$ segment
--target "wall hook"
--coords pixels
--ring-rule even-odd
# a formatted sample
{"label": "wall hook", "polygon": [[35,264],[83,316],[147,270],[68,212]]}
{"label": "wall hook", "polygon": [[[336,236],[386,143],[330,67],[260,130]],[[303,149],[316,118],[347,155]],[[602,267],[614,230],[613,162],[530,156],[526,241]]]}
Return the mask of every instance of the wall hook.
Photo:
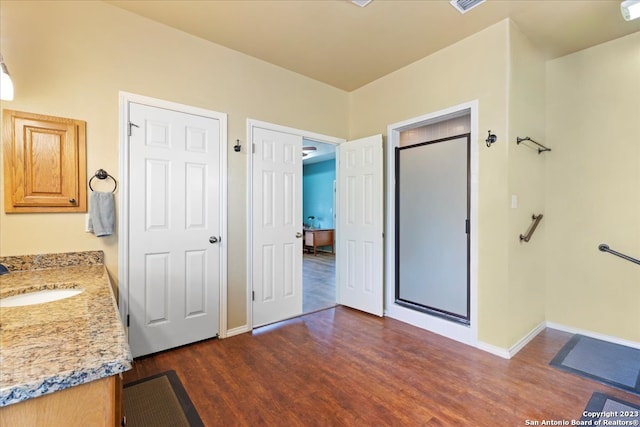
{"label": "wall hook", "polygon": [[497,141],[497,137],[494,133],[493,135],[489,129],[487,139],[485,140],[487,147],[491,147],[491,145]]}
{"label": "wall hook", "polygon": [[241,151],[241,147],[239,139],[238,140],[237,138],[236,143],[234,146],[234,150],[235,152],[239,152]]}

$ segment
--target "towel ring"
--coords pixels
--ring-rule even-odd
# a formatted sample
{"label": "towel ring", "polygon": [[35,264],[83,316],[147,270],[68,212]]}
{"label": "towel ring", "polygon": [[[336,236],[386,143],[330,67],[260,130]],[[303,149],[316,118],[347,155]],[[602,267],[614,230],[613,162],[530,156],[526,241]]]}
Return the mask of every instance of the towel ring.
{"label": "towel ring", "polygon": [[93,191],[94,191],[92,187],[91,182],[96,178],[103,180],[107,178],[111,178],[113,180],[114,184],[114,188],[112,191],[114,194],[117,188],[117,182],[115,178],[108,173],[103,169],[98,169],[94,175],[89,181],[89,188]]}

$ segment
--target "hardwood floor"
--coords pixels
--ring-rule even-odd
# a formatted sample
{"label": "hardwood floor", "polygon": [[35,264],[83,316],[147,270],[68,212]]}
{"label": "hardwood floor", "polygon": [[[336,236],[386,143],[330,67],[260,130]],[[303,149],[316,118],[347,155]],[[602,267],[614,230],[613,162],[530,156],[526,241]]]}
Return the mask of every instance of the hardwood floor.
{"label": "hardwood floor", "polygon": [[336,297],[335,282],[335,254],[324,252],[317,252],[317,255],[303,253],[303,313],[308,313],[335,306]]}
{"label": "hardwood floor", "polygon": [[212,426],[524,426],[528,420],[579,420],[593,391],[605,392],[640,405],[640,397],[553,368],[547,364],[570,337],[567,333],[549,329],[542,332],[511,360],[506,360],[389,318],[380,318],[338,306],[222,340],[208,340],[136,360],[133,369],[125,374],[125,383],[170,369],[176,371],[205,424]]}

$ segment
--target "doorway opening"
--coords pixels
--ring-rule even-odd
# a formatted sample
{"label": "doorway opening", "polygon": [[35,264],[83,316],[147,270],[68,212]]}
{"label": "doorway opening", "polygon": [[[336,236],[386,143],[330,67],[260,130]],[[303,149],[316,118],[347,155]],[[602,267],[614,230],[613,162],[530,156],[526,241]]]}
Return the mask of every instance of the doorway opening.
{"label": "doorway opening", "polygon": [[[255,328],[302,315],[307,310],[303,310],[303,250],[308,247],[305,243],[306,238],[311,239],[319,227],[332,226],[335,212],[333,197],[330,197],[329,207],[306,215],[315,217],[310,220],[303,216],[303,158],[322,160],[330,160],[325,154],[335,157],[335,148],[345,140],[265,122],[248,119],[248,138],[252,143],[253,148],[248,167],[250,177],[249,182],[248,261],[247,265],[248,327]],[[336,234],[329,242],[311,246],[316,252],[315,262],[319,260],[325,246],[332,244]],[[335,287],[335,274],[333,274],[333,292],[332,305],[336,304]],[[332,268],[336,270],[334,260]],[[323,308],[329,303],[323,302]],[[307,230],[311,231],[307,237]]]}
{"label": "doorway opening", "polygon": [[336,191],[336,149],[335,145],[303,138],[303,187],[302,191],[303,243],[303,315],[336,306],[336,247],[335,243],[336,203],[335,197]]}
{"label": "doorway opening", "polygon": [[[383,147],[381,134],[349,141],[265,122],[247,119],[247,139],[252,143],[252,152],[248,159],[247,284],[247,327],[255,328],[299,316],[303,313],[302,268],[303,249],[302,178],[303,138],[336,145],[335,248],[338,255],[335,264],[335,303],[379,316],[383,316]],[[330,246],[332,239],[321,244],[309,246]]]}

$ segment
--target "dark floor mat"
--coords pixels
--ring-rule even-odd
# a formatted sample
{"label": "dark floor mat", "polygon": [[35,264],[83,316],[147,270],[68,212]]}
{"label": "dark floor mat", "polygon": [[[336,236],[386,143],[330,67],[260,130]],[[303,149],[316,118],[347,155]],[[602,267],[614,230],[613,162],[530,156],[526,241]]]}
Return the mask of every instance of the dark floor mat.
{"label": "dark floor mat", "polygon": [[633,393],[640,394],[640,349],[637,349],[592,338],[577,334],[570,339],[550,363],[551,365],[569,372],[607,384]]}

